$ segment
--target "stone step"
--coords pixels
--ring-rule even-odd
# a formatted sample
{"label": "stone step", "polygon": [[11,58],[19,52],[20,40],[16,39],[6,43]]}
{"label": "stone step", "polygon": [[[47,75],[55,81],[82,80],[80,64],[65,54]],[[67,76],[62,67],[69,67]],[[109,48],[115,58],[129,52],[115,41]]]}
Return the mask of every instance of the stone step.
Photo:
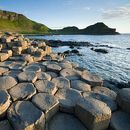
{"label": "stone step", "polygon": [[84,98],[79,101],[76,106],[75,110],[75,114],[81,121],[89,130],[104,130],[108,128],[111,117],[111,111],[109,107],[104,103],[96,99],[92,98],[89,98],[89,97],[85,99]]}

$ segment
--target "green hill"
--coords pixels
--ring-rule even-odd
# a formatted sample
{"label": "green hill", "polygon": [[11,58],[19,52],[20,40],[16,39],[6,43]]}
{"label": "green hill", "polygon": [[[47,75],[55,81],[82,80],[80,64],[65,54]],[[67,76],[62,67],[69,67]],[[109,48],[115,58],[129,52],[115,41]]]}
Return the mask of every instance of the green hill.
{"label": "green hill", "polygon": [[15,32],[24,33],[37,33],[48,34],[50,30],[47,26],[44,25],[33,21],[24,16],[25,15],[15,13],[13,12],[6,11],[0,10],[0,31],[4,32],[7,31]]}
{"label": "green hill", "polygon": [[91,35],[115,35],[120,33],[116,32],[116,29],[114,28],[109,28],[108,26],[101,22],[99,22],[93,25],[91,25],[83,29],[78,29],[78,28],[74,26],[70,27],[66,27],[62,29],[58,30],[56,30],[52,33],[59,34],[67,35],[76,34]]}
{"label": "green hill", "polygon": [[93,25],[91,25],[89,26],[84,29],[80,30],[81,34],[97,35],[112,35],[119,34],[118,31],[117,33],[115,28],[110,28],[102,22],[99,22]]}

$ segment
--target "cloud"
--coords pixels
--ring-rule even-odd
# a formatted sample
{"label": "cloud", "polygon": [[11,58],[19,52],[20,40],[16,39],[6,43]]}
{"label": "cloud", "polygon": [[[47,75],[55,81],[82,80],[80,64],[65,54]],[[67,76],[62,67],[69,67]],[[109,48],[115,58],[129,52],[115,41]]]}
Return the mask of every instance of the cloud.
{"label": "cloud", "polygon": [[130,4],[120,7],[117,7],[113,9],[108,10],[104,10],[102,16],[104,19],[108,19],[117,18],[126,18],[130,17]]}

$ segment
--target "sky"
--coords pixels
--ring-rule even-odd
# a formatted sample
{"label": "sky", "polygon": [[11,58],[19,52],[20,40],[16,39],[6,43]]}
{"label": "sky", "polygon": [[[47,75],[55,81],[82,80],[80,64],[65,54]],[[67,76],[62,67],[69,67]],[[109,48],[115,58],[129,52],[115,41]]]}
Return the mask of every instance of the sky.
{"label": "sky", "polygon": [[0,9],[5,10],[11,11],[23,14],[29,18],[37,22],[42,23],[46,25],[50,28],[53,29],[62,28],[68,26],[76,26],[79,28],[84,28],[97,22],[103,22],[110,27],[115,28],[116,28],[118,32],[123,33],[130,33],[130,0],[0,0]]}

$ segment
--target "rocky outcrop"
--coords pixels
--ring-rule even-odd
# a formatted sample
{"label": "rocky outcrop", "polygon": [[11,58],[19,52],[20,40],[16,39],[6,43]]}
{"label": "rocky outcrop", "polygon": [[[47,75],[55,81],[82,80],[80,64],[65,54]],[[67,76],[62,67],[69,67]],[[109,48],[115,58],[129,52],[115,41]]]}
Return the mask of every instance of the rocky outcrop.
{"label": "rocky outcrop", "polygon": [[[121,89],[117,91],[109,90],[113,87],[106,88],[108,84],[103,84],[103,80],[99,77],[80,67],[78,64],[68,61],[61,56],[51,52],[51,48],[44,43],[34,43],[34,41],[29,40],[18,34],[7,33],[3,35],[5,38],[11,36],[13,37],[11,42],[9,39],[1,43],[5,48],[3,49],[12,49],[12,43],[15,39],[15,46],[19,46],[19,40],[22,39],[23,43],[27,42],[26,46],[20,43],[22,50],[19,54],[14,51],[12,53],[6,61],[1,61],[0,64],[0,129],[5,130],[68,130],[100,130],[109,129],[116,130],[124,130],[125,126],[129,129],[130,127],[129,108],[130,110],[129,93],[129,88]],[[34,57],[34,56],[38,58],[36,63]],[[4,50],[1,48],[1,52]],[[27,58],[24,58],[26,54]],[[17,40],[17,35],[19,37]]]}
{"label": "rocky outcrop", "polygon": [[34,130],[42,130],[45,126],[45,117],[43,112],[41,111],[35,106],[30,102],[28,101],[19,101],[14,103],[13,103],[9,109],[8,110],[8,118],[11,122],[14,128],[18,130],[29,130],[27,129]]}

